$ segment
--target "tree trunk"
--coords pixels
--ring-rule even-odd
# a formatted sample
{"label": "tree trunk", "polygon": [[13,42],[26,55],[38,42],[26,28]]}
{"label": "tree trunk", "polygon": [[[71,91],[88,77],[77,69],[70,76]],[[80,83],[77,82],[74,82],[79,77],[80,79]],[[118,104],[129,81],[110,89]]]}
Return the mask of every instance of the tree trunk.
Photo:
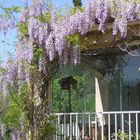
{"label": "tree trunk", "polygon": [[30,135],[29,133],[30,137],[30,140],[35,140],[34,135],[35,135],[34,130],[34,83],[31,79],[30,85],[30,89],[29,100],[29,131]]}

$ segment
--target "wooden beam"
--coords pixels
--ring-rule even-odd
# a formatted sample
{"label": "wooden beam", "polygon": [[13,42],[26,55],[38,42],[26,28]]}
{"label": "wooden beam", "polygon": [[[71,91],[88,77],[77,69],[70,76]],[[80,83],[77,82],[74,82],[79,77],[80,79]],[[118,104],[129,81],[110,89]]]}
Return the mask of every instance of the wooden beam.
{"label": "wooden beam", "polygon": [[117,47],[117,44],[122,42],[125,41],[130,45],[133,45],[140,44],[140,32],[139,34],[140,28],[140,21],[132,21],[134,22],[129,22],[128,25],[127,30],[128,28],[128,37],[125,39],[123,39],[119,33],[115,36],[112,35],[112,31],[113,23],[111,23],[107,24],[107,25],[105,33],[103,33],[100,31],[98,31],[98,25],[96,25],[86,34],[82,36],[81,37],[81,43],[86,47],[81,49],[82,52],[89,51],[93,51],[97,49],[108,48],[109,48],[113,49]]}

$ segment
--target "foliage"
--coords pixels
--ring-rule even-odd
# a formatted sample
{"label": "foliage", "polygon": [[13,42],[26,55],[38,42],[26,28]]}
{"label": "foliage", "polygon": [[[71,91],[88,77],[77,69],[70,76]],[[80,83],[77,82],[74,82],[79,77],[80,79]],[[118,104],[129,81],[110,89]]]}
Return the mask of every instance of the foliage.
{"label": "foliage", "polygon": [[54,122],[52,121],[56,118],[55,117],[50,115],[51,116],[47,116],[49,117],[45,120],[44,121],[43,125],[41,126],[38,133],[39,133],[39,138],[42,139],[42,140],[47,138],[48,140],[51,139],[52,135],[56,133],[56,129],[51,122],[51,121]]}
{"label": "foliage", "polygon": [[68,93],[70,91],[66,90],[62,90],[59,82],[61,79],[70,75],[77,81],[77,88],[71,90],[71,100],[72,112],[84,112],[82,111],[89,112],[94,112],[95,110],[95,90],[93,84],[94,86],[94,79],[91,75],[91,74],[85,71],[81,71],[80,67],[79,66],[67,65],[69,66],[65,66],[63,70],[62,69],[59,75],[59,72],[58,72],[53,80],[53,111],[56,112],[67,112],[69,108],[68,99],[69,98]]}
{"label": "foliage", "polygon": [[[123,38],[127,38],[127,22],[130,21],[140,20],[140,5],[133,2],[127,1],[113,0],[110,4],[110,0],[104,0],[94,1],[90,0],[84,8],[75,8],[72,14],[63,16],[57,13],[59,11],[55,9],[55,7],[51,6],[46,2],[39,0],[33,0],[31,4],[25,1],[25,6],[19,9],[19,7],[5,8],[2,6],[0,6],[4,12],[1,16],[1,23],[0,28],[5,37],[9,28],[12,29],[17,26],[18,32],[18,40],[16,46],[16,52],[14,60],[7,60],[4,64],[2,68],[2,73],[0,76],[0,81],[2,84],[2,91],[3,95],[7,97],[9,101],[9,105],[7,109],[6,115],[3,120],[6,123],[7,127],[14,127],[19,128],[19,122],[22,116],[26,121],[26,115],[29,116],[27,119],[29,130],[31,133],[33,139],[35,135],[33,131],[36,125],[38,126],[37,131],[41,132],[40,136],[46,137],[46,130],[50,131],[53,129],[50,127],[46,128],[46,124],[50,123],[46,121],[46,117],[48,104],[46,105],[48,98],[49,92],[50,80],[56,69],[64,64],[70,63],[77,64],[80,62],[80,37],[88,33],[90,29],[94,28],[98,23],[99,27],[98,30],[105,33],[107,21],[111,18],[114,20],[113,27],[113,36],[120,34]],[[74,77],[78,80],[79,96],[86,89],[86,93],[88,91],[87,87],[83,89],[83,83],[88,81],[84,77],[78,75]],[[15,20],[12,14],[19,12],[19,17],[18,22],[15,26]],[[76,6],[81,6],[81,2],[78,0],[74,2]],[[58,82],[55,82],[56,89],[54,90],[57,92],[59,91]],[[73,99],[76,95],[76,91],[73,91]],[[28,97],[26,93],[24,96],[24,91],[28,90]],[[13,137],[18,132],[14,131],[13,133]],[[43,119],[45,125],[41,126],[42,122]],[[76,106],[76,101],[74,101],[73,105]],[[13,93],[12,89],[15,88],[14,93]]]}
{"label": "foliage", "polygon": [[[5,124],[6,134],[6,139],[7,139],[11,138],[12,134],[16,129],[20,131],[22,135],[25,133],[27,132],[28,126],[28,116],[27,107],[28,105],[26,101],[27,99],[28,93],[28,89],[26,85],[24,85],[22,91],[22,95],[19,95],[18,92],[14,88],[8,96],[1,98],[8,104],[5,104],[5,110],[2,111],[0,115],[0,122],[3,124]],[[21,123],[22,121],[22,125]],[[23,128],[24,130],[22,130]],[[24,131],[24,133],[22,132]]]}
{"label": "foliage", "polygon": [[79,46],[80,44],[79,45],[80,41],[79,43],[80,39],[80,35],[76,34],[74,35],[69,35],[66,37],[68,45],[70,46],[71,45]]}
{"label": "foliage", "polygon": [[[117,134],[117,138],[120,140],[128,140],[129,138],[129,133],[127,132],[122,132],[120,129]],[[131,131],[131,139],[134,140],[136,139],[136,137],[135,133],[132,133]],[[113,139],[115,136],[115,134],[113,134],[112,137]]]}
{"label": "foliage", "polygon": [[24,36],[28,34],[28,30],[27,26],[29,26],[27,24],[19,23],[18,25],[17,23],[17,27],[18,29],[20,34],[19,38],[23,38]]}
{"label": "foliage", "polygon": [[73,0],[74,6],[76,6],[77,8],[77,6],[81,7],[82,5],[82,4],[81,0]]}

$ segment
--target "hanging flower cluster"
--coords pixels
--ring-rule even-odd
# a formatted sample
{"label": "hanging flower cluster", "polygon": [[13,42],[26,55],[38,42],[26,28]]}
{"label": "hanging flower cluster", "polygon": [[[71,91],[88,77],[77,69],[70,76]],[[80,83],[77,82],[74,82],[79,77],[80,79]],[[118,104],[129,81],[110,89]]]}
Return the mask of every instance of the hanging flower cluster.
{"label": "hanging flower cluster", "polygon": [[[57,57],[59,64],[65,64],[69,62],[76,64],[80,62],[80,45],[72,40],[68,41],[69,36],[77,35],[81,36],[89,32],[89,30],[93,28],[98,25],[99,27],[99,31],[104,32],[106,31],[106,25],[111,17],[113,20],[113,35],[117,35],[119,33],[123,38],[127,37],[127,24],[129,21],[140,20],[140,5],[134,2],[119,0],[89,0],[87,4],[84,9],[77,9],[75,13],[68,16],[62,17],[64,18],[58,16],[57,11],[50,7],[42,0],[33,0],[31,5],[29,6],[27,0],[25,0],[25,7],[21,8],[18,23],[16,27],[18,27],[18,33],[19,41],[16,46],[16,56],[14,61],[7,60],[3,65],[4,69],[2,74],[0,75],[0,79],[2,90],[3,95],[6,96],[8,91],[7,89],[12,86],[16,83],[18,87],[20,93],[24,82],[30,83],[31,76],[30,73],[30,66],[34,65],[34,62],[38,66],[37,68],[39,72],[45,75],[49,74],[47,67],[48,62],[52,63]],[[13,17],[10,18],[10,23],[7,18],[2,17],[0,21],[0,29],[5,36],[9,28],[13,29],[15,25]],[[20,140],[20,131],[15,129],[12,134],[12,140]],[[2,136],[5,132],[5,129],[2,125],[1,128]],[[23,125],[21,121],[21,133],[23,130]]]}
{"label": "hanging flower cluster", "polygon": [[5,37],[8,31],[8,29],[12,29],[11,30],[15,27],[15,21],[13,17],[10,17],[10,21],[8,17],[8,19],[4,17],[2,17],[0,21],[0,29],[4,36]]}
{"label": "hanging flower cluster", "polygon": [[[127,22],[130,21],[139,20],[140,16],[140,5],[134,2],[130,2],[119,0],[89,0],[87,4],[83,10],[77,9],[75,13],[69,16],[67,16],[60,20],[58,16],[57,11],[49,8],[47,4],[42,0],[33,0],[32,4],[28,7],[28,1],[26,0],[25,7],[21,9],[19,19],[19,25],[18,23],[19,29],[20,43],[17,44],[16,51],[16,63],[17,63],[16,67],[17,71],[16,71],[18,79],[18,84],[21,89],[22,84],[25,79],[29,84],[30,76],[30,71],[29,66],[32,62],[34,55],[35,50],[39,49],[43,50],[40,53],[38,61],[38,66],[39,70],[46,74],[47,74],[47,69],[46,56],[48,56],[50,63],[53,61],[56,56],[59,56],[59,63],[65,64],[69,61],[75,64],[80,63],[80,45],[72,43],[70,45],[67,40],[67,36],[77,34],[82,35],[86,34],[89,30],[95,26],[99,25],[99,31],[105,32],[106,28],[106,25],[111,17],[114,21],[113,26],[113,35],[117,35],[120,31],[121,36],[125,38],[127,35]],[[7,80],[11,86],[15,75],[14,73],[15,69],[13,66],[8,66],[7,73],[8,71]],[[4,18],[1,21],[1,29],[4,34],[7,34],[8,25]],[[13,27],[13,23],[11,21],[11,27]]]}
{"label": "hanging flower cluster", "polygon": [[13,6],[10,8],[5,8],[0,2],[0,9],[2,9],[1,12],[3,11],[4,12],[0,14],[0,31],[3,33],[4,37],[5,38],[8,31],[10,28],[11,30],[14,29],[16,26],[16,17],[15,19],[14,15],[19,12],[19,7],[15,6]]}
{"label": "hanging flower cluster", "polygon": [[[52,11],[47,9],[44,12],[42,0],[38,1],[34,0],[32,5],[28,10],[28,12],[24,10],[24,14],[22,15],[26,16],[22,19],[28,19],[27,20],[22,20],[22,22],[24,21],[28,22],[28,32],[30,41],[37,43],[40,47],[44,47],[46,50],[46,52],[50,59],[51,62],[57,53],[58,53],[59,57],[61,57],[66,50],[68,45],[67,44],[66,36],[78,33],[82,35],[87,33],[90,29],[90,28],[94,28],[96,24],[95,19],[99,24],[99,30],[103,32],[105,31],[105,25],[106,25],[109,18],[113,18],[114,20],[113,33],[115,35],[120,31],[122,37],[126,37],[127,33],[127,22],[131,20],[131,21],[134,20],[139,19],[139,13],[140,5],[133,2],[131,2],[131,3],[118,0],[117,0],[112,3],[108,0],[100,0],[96,1],[90,0],[87,5],[83,11],[77,10],[77,12],[71,16],[67,17],[60,21],[57,17],[55,11]],[[43,18],[46,13],[50,13],[50,17],[49,22],[44,22],[39,19],[41,17]]]}

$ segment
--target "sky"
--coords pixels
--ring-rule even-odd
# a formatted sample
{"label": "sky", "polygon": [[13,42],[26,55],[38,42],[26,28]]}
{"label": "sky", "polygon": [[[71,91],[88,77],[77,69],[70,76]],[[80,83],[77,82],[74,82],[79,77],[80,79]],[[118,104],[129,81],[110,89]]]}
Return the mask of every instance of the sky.
{"label": "sky", "polygon": [[[23,0],[0,0],[1,3],[6,3],[6,5],[15,5],[22,6],[23,4]],[[52,2],[58,6],[61,6],[65,4],[72,5],[72,0],[52,0]]]}

